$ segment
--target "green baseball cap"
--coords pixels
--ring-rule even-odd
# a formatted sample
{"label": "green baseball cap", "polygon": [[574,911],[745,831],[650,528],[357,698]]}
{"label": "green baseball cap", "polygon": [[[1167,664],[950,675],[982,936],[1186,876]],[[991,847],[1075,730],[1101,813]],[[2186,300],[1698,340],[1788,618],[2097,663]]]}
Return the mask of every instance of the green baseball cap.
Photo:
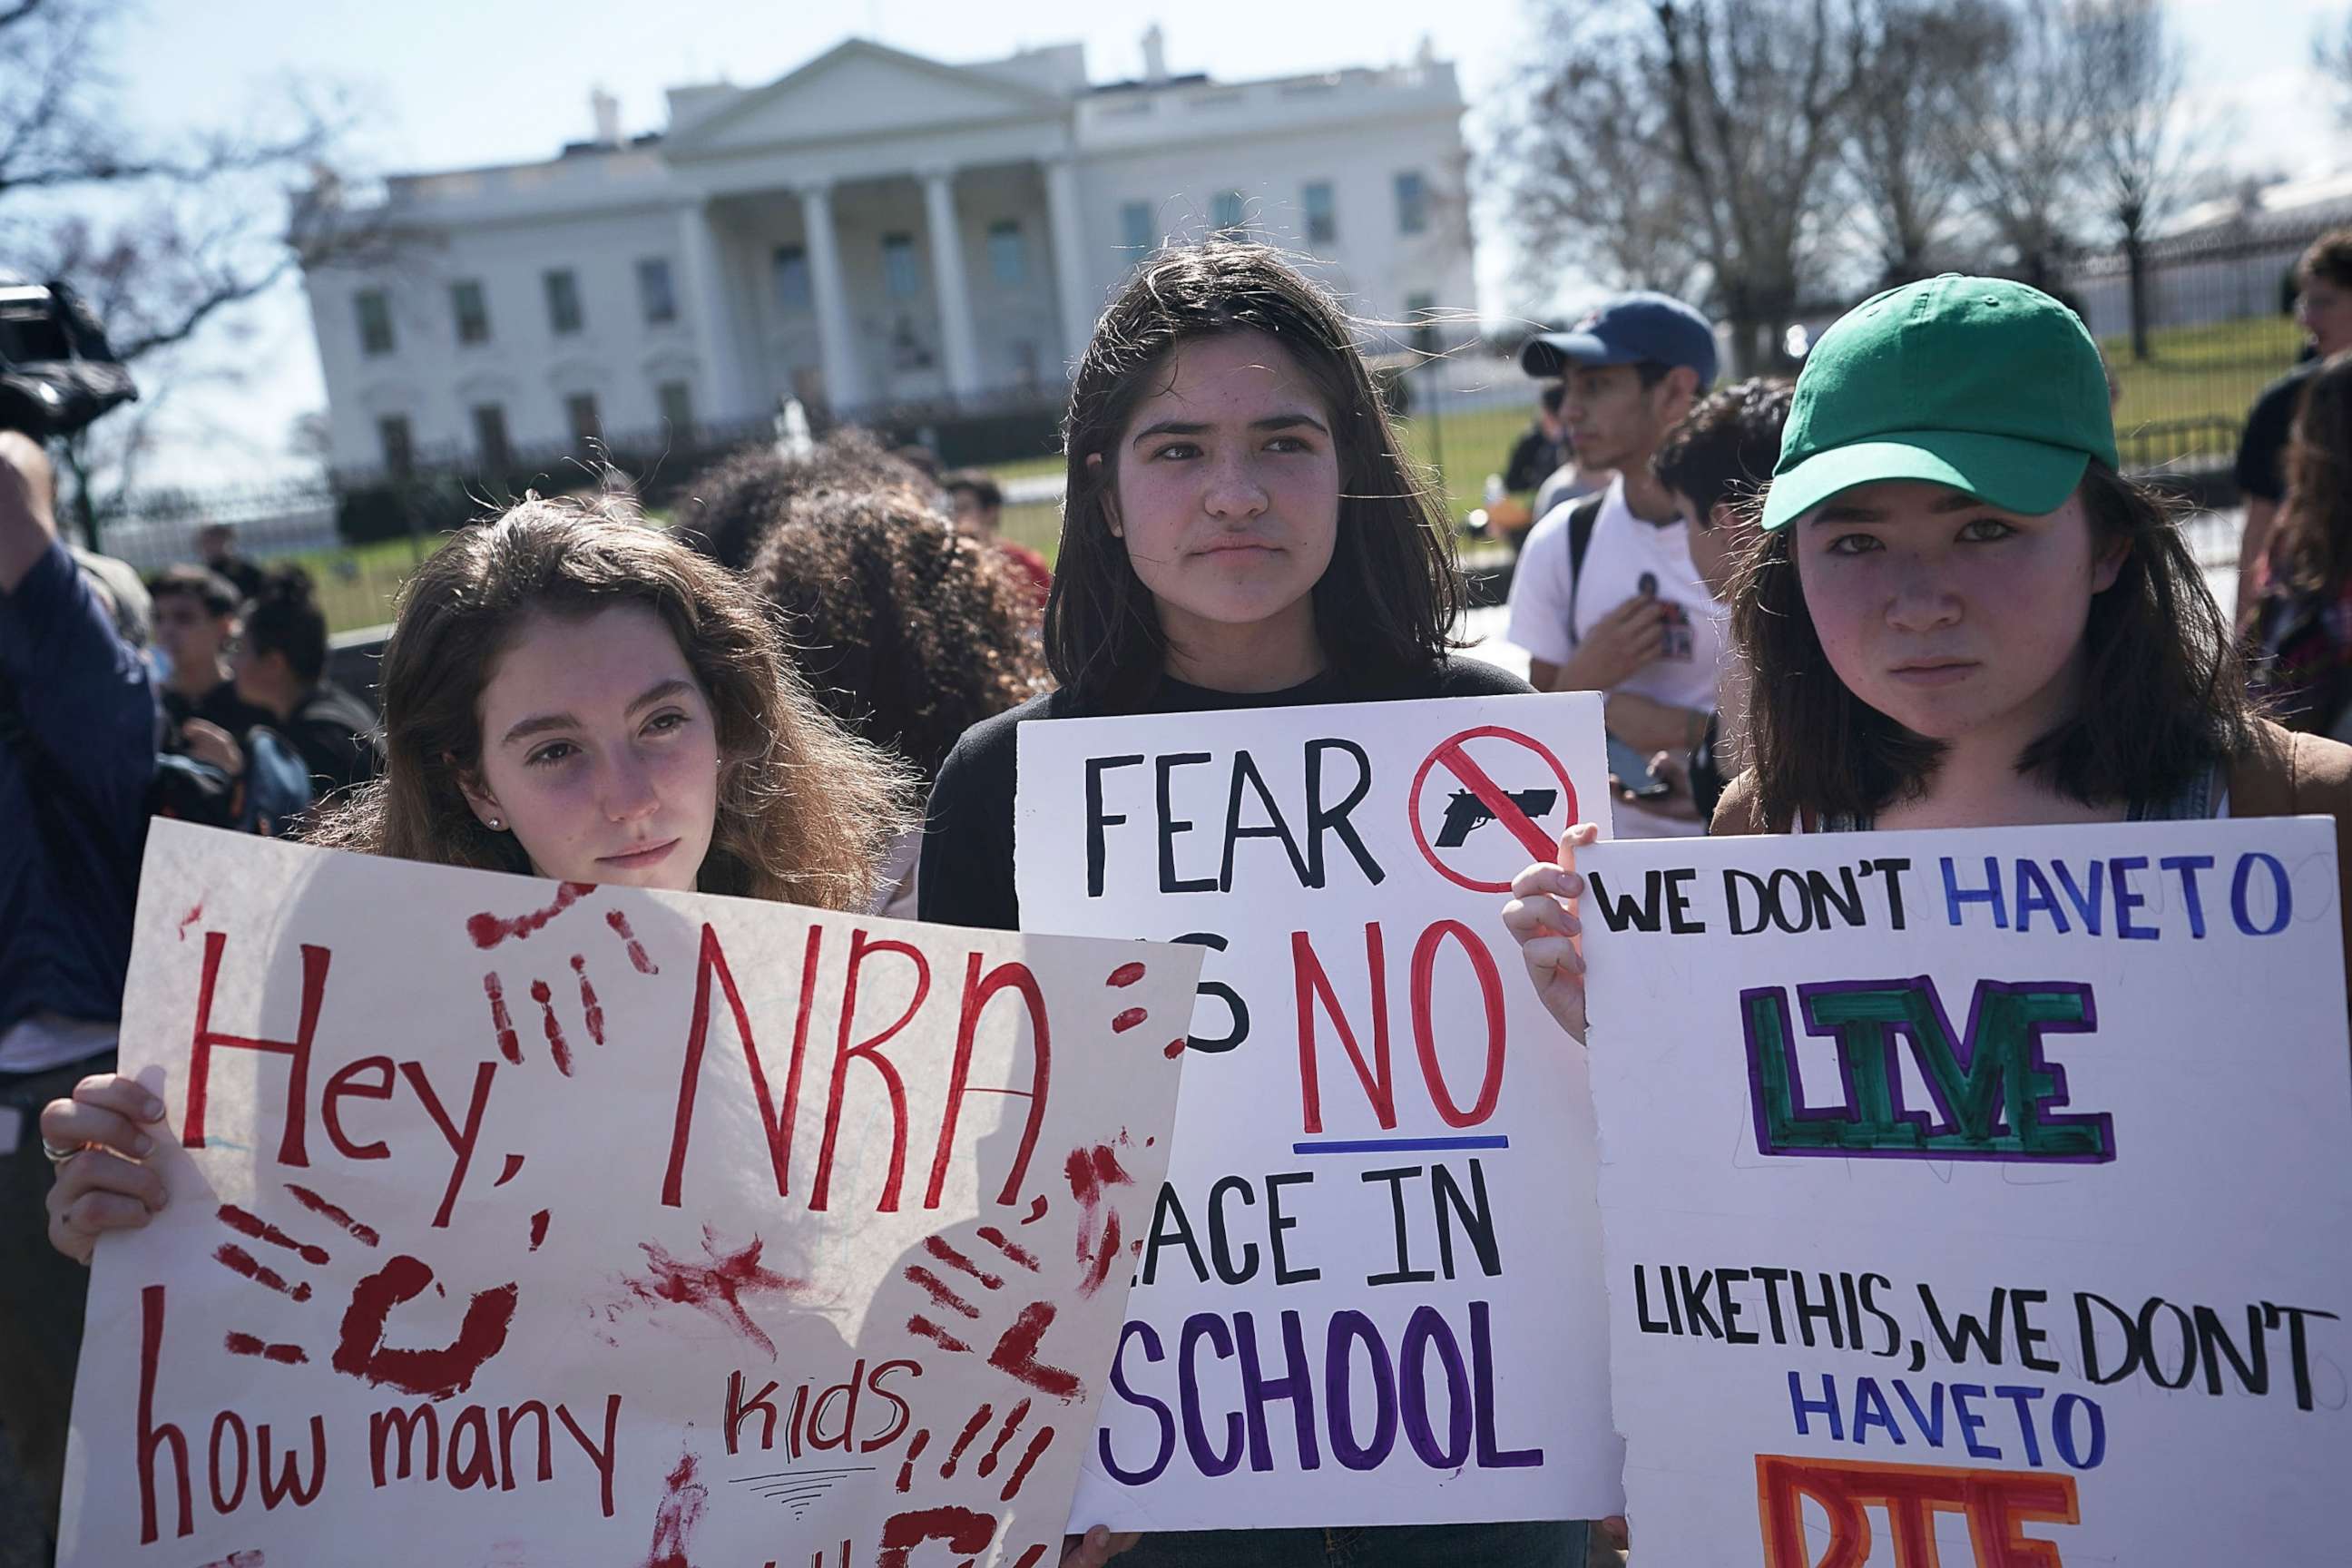
{"label": "green baseball cap", "polygon": [[2021,282],[1948,274],[1879,294],[1842,317],[1814,345],[1798,379],[1761,526],[1775,530],[1852,487],[1886,480],[1916,480],[1951,486],[2013,512],[2037,516],[2054,510],[2074,492],[2092,458],[2118,467],[2105,369],[2096,347],[2079,318],[2058,300]]}

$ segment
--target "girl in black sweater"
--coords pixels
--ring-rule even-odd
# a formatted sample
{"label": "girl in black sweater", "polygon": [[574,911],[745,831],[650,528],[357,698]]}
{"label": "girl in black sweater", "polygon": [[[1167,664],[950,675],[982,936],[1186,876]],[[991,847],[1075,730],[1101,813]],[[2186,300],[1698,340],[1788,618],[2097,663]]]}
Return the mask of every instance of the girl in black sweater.
{"label": "girl in black sweater", "polygon": [[[1526,692],[1525,684],[1485,664],[1448,658],[1463,597],[1447,528],[1408,467],[1346,319],[1328,295],[1264,247],[1221,242],[1169,251],[1144,264],[1100,321],[1076,375],[1065,426],[1068,498],[1045,634],[1056,689],[969,730],[945,762],[933,790],[919,880],[919,917],[929,921],[1017,930],[1013,867],[1016,725],[1034,720]],[[1143,1540],[1128,1562],[1223,1568],[1408,1568],[1475,1563],[1511,1568],[1581,1568],[1584,1527],[1559,1523],[1165,1533]]]}

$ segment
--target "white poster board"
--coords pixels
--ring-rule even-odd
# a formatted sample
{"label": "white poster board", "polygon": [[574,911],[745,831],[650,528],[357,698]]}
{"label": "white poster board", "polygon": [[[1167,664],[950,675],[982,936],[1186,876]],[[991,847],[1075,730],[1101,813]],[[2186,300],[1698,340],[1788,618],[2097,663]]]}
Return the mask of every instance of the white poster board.
{"label": "white poster board", "polygon": [[1607,821],[1606,763],[1598,698],[1578,695],[1388,702],[1025,724],[1020,729],[1016,847],[1022,921],[1028,928],[1179,939],[1209,948],[1166,1190],[1147,1220],[1138,1282],[1073,1523],[1167,1530],[1590,1518],[1616,1511],[1620,1452],[1609,1422],[1590,1110],[1580,1052],[1566,1048],[1536,999],[1500,917],[1509,879],[1576,820]]}
{"label": "white poster board", "polygon": [[955,1561],[1051,1568],[1122,1315],[1127,1251],[1159,1185],[1180,1070],[1157,1047],[1192,1008],[1198,959],[1191,951],[921,927],[762,902],[534,880],[341,854],[157,822],[149,846],[122,1031],[122,1069],[157,1087],[169,1110],[154,1161],[172,1199],[149,1229],[100,1245],[74,1411],[62,1561],[68,1568],[198,1563],[851,1564]]}
{"label": "white poster board", "polygon": [[2345,1561],[2344,1488],[2352,1472],[2352,1096],[2333,826],[2323,820],[2221,821],[1968,832],[1805,836],[1598,847],[1579,858],[1594,884],[1584,912],[1617,1409],[1636,1561],[1801,1568],[2077,1568],[2219,1561],[2307,1565]]}

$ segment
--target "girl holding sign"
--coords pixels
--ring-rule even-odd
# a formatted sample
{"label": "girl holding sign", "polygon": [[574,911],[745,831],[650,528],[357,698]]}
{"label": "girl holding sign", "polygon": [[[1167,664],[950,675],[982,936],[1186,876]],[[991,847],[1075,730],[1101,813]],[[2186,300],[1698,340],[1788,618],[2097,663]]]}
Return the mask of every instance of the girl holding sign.
{"label": "girl holding sign", "polygon": [[[530,499],[496,521],[460,531],[410,580],[383,661],[384,773],[308,834],[310,841],[364,853],[574,881],[727,893],[845,910],[867,907],[882,852],[904,823],[905,774],[886,754],[843,732],[784,669],[779,638],[763,605],[737,577],[670,536],[610,509]],[[159,1103],[131,1079],[91,1077],[42,1111],[41,1133],[60,1168],[48,1197],[51,1243],[85,1263],[101,1232],[142,1226],[163,1200],[161,1181],[135,1162]],[[794,790],[803,777],[826,781],[822,790]]]}
{"label": "girl holding sign", "polygon": [[[2352,873],[2352,748],[2267,723],[2249,707],[2228,624],[2159,500],[2121,477],[2099,352],[2076,316],[2024,284],[1948,275],[1877,296],[1840,321],[1815,346],[1799,380],[1760,526],[1735,592],[1734,631],[1751,666],[1750,771],[1727,791],[1713,820],[1718,835],[2323,814],[2337,819],[2340,870]],[[1523,871],[1505,915],[1546,1005],[1580,1040],[1586,1008],[1576,913],[1583,879],[1562,863]],[[1563,840],[1563,862],[1594,835],[1581,826]]]}
{"label": "girl holding sign", "polygon": [[[770,611],[740,579],[668,534],[611,509],[531,499],[493,521],[461,531],[411,579],[383,661],[385,773],[310,836],[311,841],[367,853],[572,881],[721,893],[848,910],[870,906],[885,850],[908,824],[908,773],[898,762],[838,727],[793,674]],[[100,1233],[142,1226],[164,1201],[161,1181],[137,1161],[163,1107],[133,1079],[90,1078],[41,1115],[43,1143],[61,1166],[48,1200],[52,1244],[86,1263]],[[1103,1530],[1067,1545],[1063,1568],[1100,1568],[1118,1543]]]}
{"label": "girl holding sign", "polygon": [[[1039,720],[1527,692],[1524,683],[1487,665],[1447,657],[1463,597],[1446,529],[1410,471],[1344,315],[1323,291],[1262,246],[1214,243],[1171,251],[1145,264],[1102,319],[1076,374],[1066,421],[1067,501],[1045,637],[1058,689],[972,728],[948,756],[932,794],[919,902],[924,921],[1017,930],[1013,843],[1017,725]],[[1582,1524],[1533,1524],[1167,1533],[1147,1538],[1133,1561],[1237,1568],[1349,1562],[1374,1568],[1480,1563],[1504,1568],[1581,1568]]]}

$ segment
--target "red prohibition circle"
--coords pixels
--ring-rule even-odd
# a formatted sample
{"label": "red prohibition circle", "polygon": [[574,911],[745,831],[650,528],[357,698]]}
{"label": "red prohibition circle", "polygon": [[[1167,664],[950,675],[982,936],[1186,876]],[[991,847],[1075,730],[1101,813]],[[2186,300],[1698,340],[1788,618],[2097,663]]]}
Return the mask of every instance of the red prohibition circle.
{"label": "red prohibition circle", "polygon": [[[1430,844],[1420,819],[1420,802],[1424,784],[1433,769],[1444,763],[1450,773],[1475,794],[1529,848],[1531,860],[1549,858],[1556,850],[1549,837],[1538,852],[1519,827],[1542,835],[1461,747],[1469,740],[1490,737],[1507,740],[1530,750],[1550,768],[1565,794],[1569,822],[1579,821],[1577,794],[1566,768],[1550,750],[1530,736],[1504,727],[1488,725],[1465,731],[1445,740],[1426,758],[1414,777],[1409,798],[1409,818],[1416,845],[1426,860],[1444,878],[1467,889],[1483,893],[1507,893],[1510,881],[1493,882],[1475,879],[1448,867]],[[1460,771],[1466,764],[1470,773]]]}

